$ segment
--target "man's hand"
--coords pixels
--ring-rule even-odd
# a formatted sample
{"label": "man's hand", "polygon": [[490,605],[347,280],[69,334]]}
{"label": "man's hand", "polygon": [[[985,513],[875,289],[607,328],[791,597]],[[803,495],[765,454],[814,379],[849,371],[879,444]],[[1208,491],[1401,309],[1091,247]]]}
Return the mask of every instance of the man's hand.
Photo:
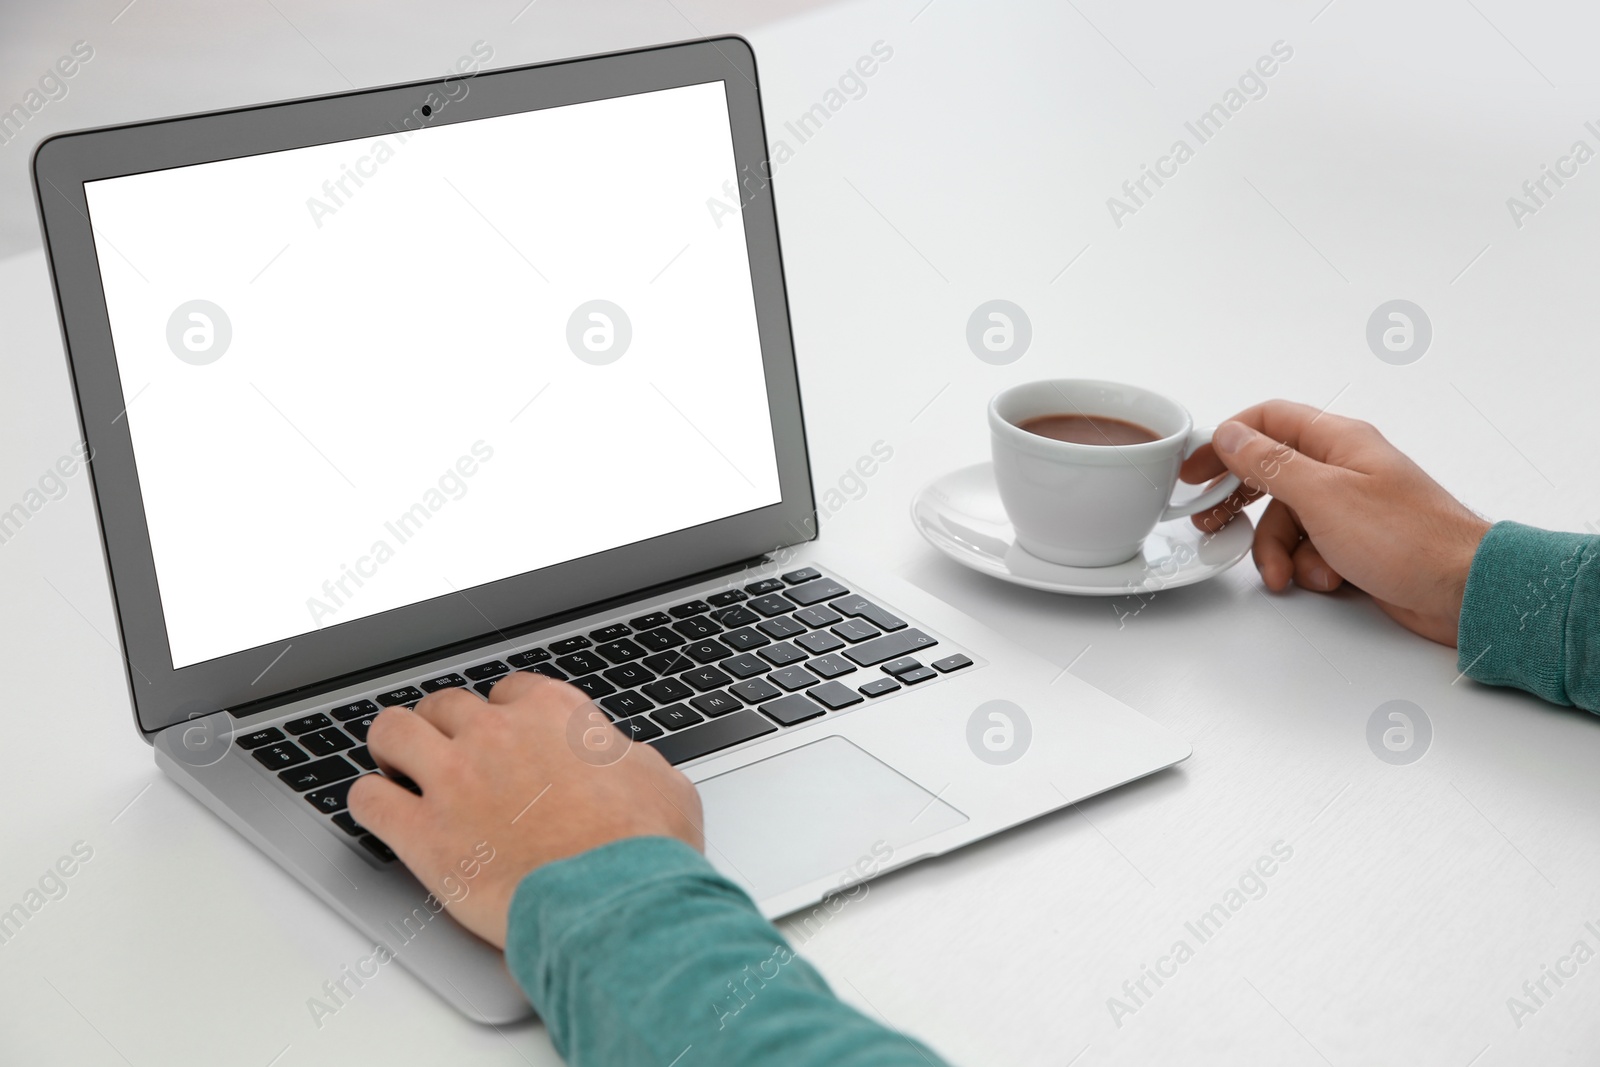
{"label": "man's hand", "polygon": [[421,797],[378,775],[363,776],[349,791],[351,816],[388,845],[464,926],[495,946],[504,947],[508,908],[521,877],[535,868],[629,836],[674,836],[703,851],[700,801],[693,785],[647,744],[630,744],[578,688],[535,674],[518,672],[498,682],[486,702],[465,689],[447,689],[425,697],[413,711],[394,707],[380,714],[369,729],[368,746],[381,767],[410,777],[422,789]]}
{"label": "man's hand", "polygon": [[1182,478],[1194,484],[1222,474],[1224,467],[1241,478],[1244,487],[1213,511],[1195,515],[1194,524],[1207,531],[1217,531],[1263,492],[1274,497],[1260,519],[1253,546],[1255,563],[1269,589],[1281,592],[1291,581],[1310,590],[1330,592],[1346,581],[1370,594],[1388,614],[1412,631],[1454,648],[1464,591],[1473,556],[1490,524],[1469,511],[1369,424],[1317,411],[1305,405],[1275,400],[1245,410],[1217,428],[1212,445],[1201,448],[1183,465]]}

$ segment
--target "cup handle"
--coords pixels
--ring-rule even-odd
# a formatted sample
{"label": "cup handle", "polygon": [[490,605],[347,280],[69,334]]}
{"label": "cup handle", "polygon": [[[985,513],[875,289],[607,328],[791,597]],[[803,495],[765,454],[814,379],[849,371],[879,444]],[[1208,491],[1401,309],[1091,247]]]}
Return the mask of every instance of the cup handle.
{"label": "cup handle", "polygon": [[[1218,505],[1243,484],[1237,476],[1229,473],[1217,484],[1199,496],[1182,504],[1170,503],[1163,512],[1159,521],[1165,522],[1172,519],[1189,516]],[[1191,431],[1185,443],[1183,457],[1185,461],[1204,445],[1211,442],[1215,426]]]}

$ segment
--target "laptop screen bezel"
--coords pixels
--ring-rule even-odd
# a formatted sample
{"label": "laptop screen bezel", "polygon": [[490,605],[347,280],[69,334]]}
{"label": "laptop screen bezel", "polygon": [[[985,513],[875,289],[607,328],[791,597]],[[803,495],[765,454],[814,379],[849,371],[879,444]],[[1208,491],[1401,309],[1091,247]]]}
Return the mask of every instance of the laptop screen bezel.
{"label": "laptop screen bezel", "polygon": [[[815,512],[754,54],[742,37],[723,37],[304,99],[57,135],[38,146],[33,161],[35,191],[84,440],[136,722],[146,736],[199,714],[290,700],[439,651],[490,641],[563,614],[761,556],[815,536]],[[143,502],[121,386],[84,188],[90,181],[455,123],[717,81],[725,87],[757,319],[781,493],[776,504],[181,668],[173,668]],[[536,473],[529,472],[529,504],[539,504]]]}

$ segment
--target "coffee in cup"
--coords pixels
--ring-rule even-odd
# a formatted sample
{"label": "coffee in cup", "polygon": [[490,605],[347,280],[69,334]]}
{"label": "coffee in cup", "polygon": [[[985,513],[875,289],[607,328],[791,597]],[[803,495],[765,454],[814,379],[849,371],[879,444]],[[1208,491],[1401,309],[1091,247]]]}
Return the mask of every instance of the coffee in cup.
{"label": "coffee in cup", "polygon": [[997,488],[1022,549],[1049,562],[1078,567],[1112,566],[1138,556],[1145,540],[1158,523],[1213,508],[1240,486],[1232,474],[1183,505],[1170,502],[1182,462],[1211,439],[1212,428],[1197,430],[1187,410],[1168,398],[1136,386],[1105,381],[1060,379],[1029,383],[1004,390],[991,400],[988,413]]}
{"label": "coffee in cup", "polygon": [[1162,435],[1143,426],[1121,419],[1072,413],[1042,415],[1027,419],[1018,424],[1023,430],[1055,440],[1091,445],[1114,446],[1149,443],[1160,439]]}

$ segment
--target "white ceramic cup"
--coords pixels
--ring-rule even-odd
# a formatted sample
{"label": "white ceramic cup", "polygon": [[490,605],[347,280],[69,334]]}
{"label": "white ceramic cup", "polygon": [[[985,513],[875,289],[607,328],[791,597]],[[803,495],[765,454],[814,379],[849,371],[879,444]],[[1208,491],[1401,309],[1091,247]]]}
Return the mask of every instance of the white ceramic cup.
{"label": "white ceramic cup", "polygon": [[[1188,516],[1219,504],[1241,484],[1231,473],[1208,491],[1179,505],[1171,501],[1182,461],[1211,440],[1213,428],[1195,429],[1190,414],[1176,402],[1141,387],[1107,381],[1060,379],[1027,383],[1003,390],[991,400],[988,411],[995,475],[1001,500],[1023,550],[1046,561],[1076,567],[1110,566],[1136,557],[1158,522]],[[1019,423],[1038,416],[1059,414],[1115,418],[1140,425],[1162,436],[1156,441],[1132,445],[1089,445],[1055,440],[1019,428]]]}

